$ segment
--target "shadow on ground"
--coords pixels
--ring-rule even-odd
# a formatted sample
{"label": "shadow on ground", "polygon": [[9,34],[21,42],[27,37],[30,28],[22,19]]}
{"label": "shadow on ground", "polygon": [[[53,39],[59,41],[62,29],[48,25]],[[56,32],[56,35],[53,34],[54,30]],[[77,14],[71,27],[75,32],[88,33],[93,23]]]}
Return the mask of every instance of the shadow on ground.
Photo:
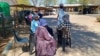
{"label": "shadow on ground", "polygon": [[89,27],[85,26],[81,26],[77,24],[72,24],[72,28],[71,32],[72,36],[72,48],[78,48],[76,49],[85,48],[83,49],[88,50],[88,48],[91,48],[96,51],[99,49],[100,49],[100,43],[99,39],[100,41],[100,36],[98,34],[91,31],[88,31],[87,28]]}
{"label": "shadow on ground", "polygon": [[[72,45],[71,43],[72,47],[70,48],[68,48],[66,47],[67,52],[65,52],[63,53],[61,48],[60,47],[58,48],[55,56],[100,56],[100,37],[99,33],[94,33],[96,32],[90,31],[88,30],[88,26],[83,25],[85,26],[83,26],[75,23],[72,23],[71,33],[72,35],[71,34],[71,39]],[[57,39],[56,32],[57,19],[51,18],[44,18],[46,19],[49,26],[52,27],[55,34],[55,36]],[[24,56],[26,55],[21,53],[20,55],[24,55]],[[23,51],[19,51],[17,52],[21,52]],[[94,26],[93,28],[95,28]]]}
{"label": "shadow on ground", "polygon": [[[99,49],[100,51],[100,35],[94,32],[86,30],[89,29],[87,28],[89,27],[84,25],[84,26],[74,23],[72,23],[72,27],[71,32],[72,35],[71,36],[72,47],[69,49],[74,50],[71,52],[77,52],[78,51],[84,54],[85,52],[86,55],[90,55],[88,54],[93,55],[97,55],[95,54],[90,54],[94,52],[100,54],[97,52],[100,52]],[[48,23],[53,29],[56,33],[56,31],[57,19],[51,18],[47,18],[49,19],[46,19]],[[95,28],[95,27],[94,26],[94,28]],[[69,51],[70,53],[70,50]],[[83,54],[83,56],[84,56],[84,55]]]}

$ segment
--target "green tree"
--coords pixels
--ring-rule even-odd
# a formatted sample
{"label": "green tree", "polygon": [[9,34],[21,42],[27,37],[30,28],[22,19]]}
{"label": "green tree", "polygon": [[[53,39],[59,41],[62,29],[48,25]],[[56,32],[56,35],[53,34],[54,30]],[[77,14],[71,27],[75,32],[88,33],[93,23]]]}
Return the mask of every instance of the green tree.
{"label": "green tree", "polygon": [[66,2],[70,4],[77,3],[77,0],[66,0]]}
{"label": "green tree", "polygon": [[52,0],[52,5],[56,5],[58,0]]}
{"label": "green tree", "polygon": [[79,0],[79,3],[85,5],[87,5],[89,1],[90,0]]}
{"label": "green tree", "polygon": [[47,6],[53,5],[57,4],[57,0],[44,0],[44,5]]}
{"label": "green tree", "polygon": [[40,6],[41,5],[43,0],[31,0],[34,6],[38,6],[36,5]]}
{"label": "green tree", "polygon": [[83,5],[82,6],[83,14],[86,14],[88,8],[88,4],[89,0],[78,0],[81,2],[79,3]]}
{"label": "green tree", "polygon": [[39,7],[41,5],[48,6],[57,4],[57,2],[58,0],[31,0],[35,7],[36,5],[37,7],[37,3]]}
{"label": "green tree", "polygon": [[51,0],[44,0],[44,4],[45,6],[49,6],[51,2]]}

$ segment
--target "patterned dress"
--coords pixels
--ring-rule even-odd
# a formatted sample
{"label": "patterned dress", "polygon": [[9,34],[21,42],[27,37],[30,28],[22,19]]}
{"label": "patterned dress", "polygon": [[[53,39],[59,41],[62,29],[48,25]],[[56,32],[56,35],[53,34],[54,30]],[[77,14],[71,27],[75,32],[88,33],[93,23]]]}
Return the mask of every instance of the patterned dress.
{"label": "patterned dress", "polygon": [[62,17],[62,21],[59,21],[60,23],[57,28],[59,30],[63,30],[61,29],[66,28],[67,33],[68,31],[67,37],[70,37],[71,33],[70,35],[71,24],[69,20],[69,16],[70,15],[66,14]]}

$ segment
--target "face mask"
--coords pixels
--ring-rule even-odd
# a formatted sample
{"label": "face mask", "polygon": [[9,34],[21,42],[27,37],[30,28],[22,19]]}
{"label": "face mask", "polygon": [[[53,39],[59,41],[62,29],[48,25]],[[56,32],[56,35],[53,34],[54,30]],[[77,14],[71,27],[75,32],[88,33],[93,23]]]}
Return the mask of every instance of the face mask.
{"label": "face mask", "polygon": [[60,6],[60,8],[63,8],[63,6]]}

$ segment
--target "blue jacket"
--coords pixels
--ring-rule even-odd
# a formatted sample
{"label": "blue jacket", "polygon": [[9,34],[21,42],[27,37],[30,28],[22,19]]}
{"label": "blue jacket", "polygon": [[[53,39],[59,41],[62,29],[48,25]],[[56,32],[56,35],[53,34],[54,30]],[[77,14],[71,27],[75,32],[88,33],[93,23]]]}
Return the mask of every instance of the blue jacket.
{"label": "blue jacket", "polygon": [[39,21],[33,20],[31,22],[31,29],[34,34],[36,30],[39,25]]}

